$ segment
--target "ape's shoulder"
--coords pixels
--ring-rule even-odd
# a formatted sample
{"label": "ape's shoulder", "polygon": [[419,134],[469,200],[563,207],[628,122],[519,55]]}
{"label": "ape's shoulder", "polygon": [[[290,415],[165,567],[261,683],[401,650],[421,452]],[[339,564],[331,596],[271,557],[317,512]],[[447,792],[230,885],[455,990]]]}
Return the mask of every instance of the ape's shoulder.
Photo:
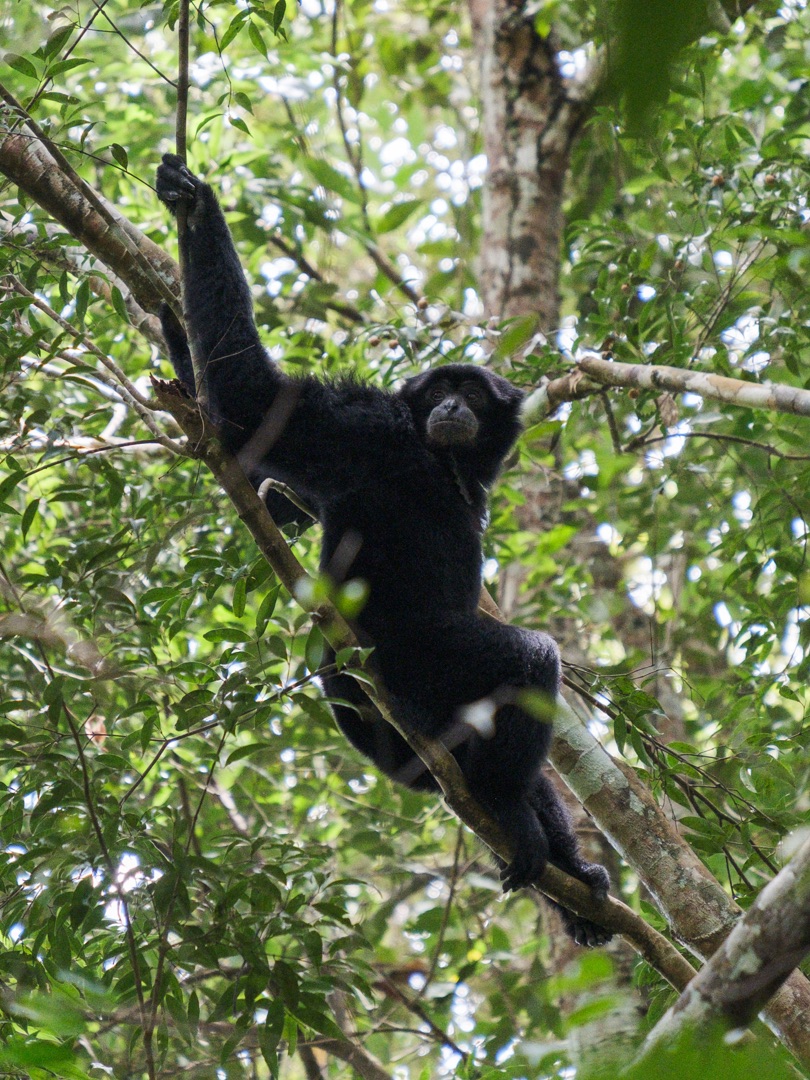
{"label": "ape's shoulder", "polygon": [[326,379],[306,377],[300,382],[302,392],[302,400],[315,405],[318,410],[325,410],[342,430],[350,432],[385,432],[392,441],[413,437],[417,434],[412,412],[405,402],[395,393],[368,383],[352,374]]}

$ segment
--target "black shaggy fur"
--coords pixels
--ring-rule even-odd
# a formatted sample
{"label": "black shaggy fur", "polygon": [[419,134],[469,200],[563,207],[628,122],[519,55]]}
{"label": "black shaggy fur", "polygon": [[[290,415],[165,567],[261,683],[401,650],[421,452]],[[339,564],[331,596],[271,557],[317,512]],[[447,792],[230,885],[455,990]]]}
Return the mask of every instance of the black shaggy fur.
{"label": "black shaggy fur", "polygon": [[[473,796],[494,815],[513,842],[513,861],[501,870],[506,891],[536,882],[548,860],[605,896],[609,883],[605,868],[583,860],[565,808],[541,768],[551,740],[551,726],[522,709],[519,692],[528,688],[552,700],[559,688],[559,655],[554,641],[543,633],[500,624],[477,615],[487,491],[520,430],[521,393],[507,381],[478,366],[447,365],[409,379],[395,394],[359,383],[288,377],[265,355],[255,326],[249,291],[221,210],[211,188],[191,175],[177,156],[166,155],[156,177],[158,197],[173,211],[182,200],[188,209],[183,288],[185,323],[196,354],[202,359],[210,409],[228,449],[237,454],[257,487],[266,476],[284,482],[314,511],[323,528],[322,567],[337,579],[360,578],[368,584],[368,599],[357,621],[402,722],[431,737],[442,739],[458,760]],[[400,736],[376,712],[351,676],[337,673],[322,679],[340,726],[352,743],[389,775],[417,789],[437,790],[436,783]],[[449,446],[427,431],[428,418],[443,395],[453,402],[466,387],[475,437]],[[164,332],[177,375],[193,394],[194,378],[186,335],[168,308],[163,315]],[[611,937],[602,927],[562,910],[567,931],[579,944],[601,944]],[[482,700],[490,704],[491,730],[470,723],[464,708]],[[269,507],[280,524],[300,513],[276,491]]]}

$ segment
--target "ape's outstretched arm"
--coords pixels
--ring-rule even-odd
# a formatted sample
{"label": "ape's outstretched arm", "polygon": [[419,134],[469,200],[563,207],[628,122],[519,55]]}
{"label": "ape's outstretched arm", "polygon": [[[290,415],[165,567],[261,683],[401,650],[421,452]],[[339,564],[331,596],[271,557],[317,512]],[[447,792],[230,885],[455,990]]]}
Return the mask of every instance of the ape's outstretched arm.
{"label": "ape's outstretched arm", "polygon": [[[180,202],[187,206],[187,227],[182,238],[183,290],[184,316],[191,349],[200,364],[213,417],[221,424],[222,438],[231,450],[238,450],[258,428],[284,378],[268,360],[254,322],[251,295],[219,203],[210,187],[193,176],[178,156],[166,154],[157,173],[157,195],[175,213]],[[181,327],[166,311],[162,315],[164,333],[178,377],[192,390],[191,367],[187,344],[184,352]]]}

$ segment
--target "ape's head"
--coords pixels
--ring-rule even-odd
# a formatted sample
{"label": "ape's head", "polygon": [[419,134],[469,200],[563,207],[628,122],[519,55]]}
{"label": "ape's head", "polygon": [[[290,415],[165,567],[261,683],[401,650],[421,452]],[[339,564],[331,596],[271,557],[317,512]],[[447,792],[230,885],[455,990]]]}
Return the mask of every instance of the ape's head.
{"label": "ape's head", "polygon": [[447,449],[491,462],[495,470],[514,442],[520,430],[520,409],[524,394],[505,379],[481,367],[462,364],[449,364],[425,372],[406,381],[398,393],[411,411],[417,430],[429,447]]}

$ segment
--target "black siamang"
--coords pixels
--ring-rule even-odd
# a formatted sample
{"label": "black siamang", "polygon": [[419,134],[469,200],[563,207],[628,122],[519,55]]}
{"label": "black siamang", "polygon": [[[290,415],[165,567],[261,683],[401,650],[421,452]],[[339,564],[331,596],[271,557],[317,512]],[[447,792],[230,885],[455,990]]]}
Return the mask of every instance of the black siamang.
{"label": "black siamang", "polygon": [[[186,330],[203,367],[209,408],[227,448],[237,454],[255,486],[271,477],[290,487],[314,512],[323,528],[322,569],[338,581],[359,577],[367,584],[368,598],[356,622],[403,724],[444,742],[459,763],[473,797],[495,817],[512,841],[513,860],[500,871],[505,891],[536,883],[548,861],[587,884],[601,898],[610,886],[605,868],[583,859],[566,810],[541,767],[551,740],[551,723],[526,710],[526,691],[551,702],[559,689],[560,663],[555,641],[543,633],[502,624],[477,614],[487,493],[520,430],[521,392],[501,377],[474,365],[448,364],[410,378],[394,393],[349,380],[331,381],[284,375],[265,353],[253,319],[251,297],[220,206],[211,188],[191,174],[176,155],[165,155],[157,174],[157,195],[172,210],[186,204],[183,295]],[[437,784],[400,735],[381,718],[351,676],[337,672],[322,678],[338,723],[350,741],[388,775],[416,789],[437,791]],[[188,340],[177,319],[165,308],[162,324],[176,374],[193,395],[194,379]],[[606,943],[611,934],[591,922],[560,908],[567,931],[578,944]],[[279,524],[293,519],[299,511],[275,490],[271,508]]]}

